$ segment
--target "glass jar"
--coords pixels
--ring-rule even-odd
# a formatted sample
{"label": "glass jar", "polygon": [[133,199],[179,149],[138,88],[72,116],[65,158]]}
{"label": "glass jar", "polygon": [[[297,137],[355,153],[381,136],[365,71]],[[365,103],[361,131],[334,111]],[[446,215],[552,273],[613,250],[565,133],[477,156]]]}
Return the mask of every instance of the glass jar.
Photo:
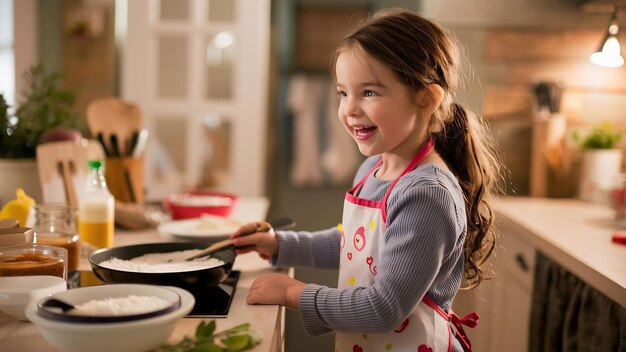
{"label": "glass jar", "polygon": [[35,243],[43,245],[65,248],[68,252],[68,269],[70,272],[78,270],[80,259],[80,248],[79,237],[76,230],[76,208],[65,204],[39,204],[35,206],[35,223],[34,227],[35,235]]}
{"label": "glass jar", "polygon": [[18,245],[14,246],[0,247],[0,277],[11,276],[22,276],[45,275],[57,276],[67,280],[68,262],[68,252],[65,248],[53,246],[46,246],[30,243],[31,244]]}

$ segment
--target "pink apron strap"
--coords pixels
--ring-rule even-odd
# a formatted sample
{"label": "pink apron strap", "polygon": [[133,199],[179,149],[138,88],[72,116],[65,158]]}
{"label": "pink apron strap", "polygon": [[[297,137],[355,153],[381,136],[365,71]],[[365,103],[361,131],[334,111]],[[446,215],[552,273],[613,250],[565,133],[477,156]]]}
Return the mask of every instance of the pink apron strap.
{"label": "pink apron strap", "polygon": [[464,325],[471,328],[475,328],[478,323],[479,319],[479,315],[474,312],[467,315],[462,318],[455,314],[454,312],[450,311],[449,316],[450,317],[449,321],[455,326],[456,330],[456,334],[465,351],[471,352],[472,350],[470,341],[468,337],[463,328],[463,324]]}
{"label": "pink apron strap", "polygon": [[[463,325],[472,328],[476,327],[478,323],[479,319],[479,315],[474,312],[469,314],[462,318],[457,315],[451,310],[450,313],[447,313],[433,301],[433,300],[426,296],[424,296],[422,300],[425,304],[434,310],[445,319],[451,323],[455,327],[456,331],[456,334],[465,352],[471,352],[472,350],[470,341],[468,337],[463,328]],[[451,343],[450,346],[451,349]]]}
{"label": "pink apron strap", "polygon": [[434,146],[434,142],[431,136],[427,142],[418,152],[413,158],[409,165],[405,169],[391,184],[382,200],[382,218],[384,223],[386,223],[387,215],[386,209],[387,199],[396,183],[397,183],[402,176],[411,171],[433,150]]}

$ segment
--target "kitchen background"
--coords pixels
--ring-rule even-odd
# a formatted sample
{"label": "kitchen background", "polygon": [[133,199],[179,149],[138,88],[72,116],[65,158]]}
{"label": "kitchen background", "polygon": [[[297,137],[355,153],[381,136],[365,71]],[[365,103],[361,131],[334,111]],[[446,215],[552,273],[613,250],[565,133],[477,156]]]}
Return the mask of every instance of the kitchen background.
{"label": "kitchen background", "polygon": [[[78,92],[75,110],[84,117],[86,107],[93,99],[115,95],[139,103],[153,137],[147,166],[147,198],[156,200],[174,189],[191,186],[215,188],[245,195],[265,195],[271,199],[270,218],[285,215],[293,217],[301,229],[318,229],[333,226],[340,221],[343,194],[361,157],[335,121],[333,89],[327,63],[334,44],[351,26],[370,13],[384,7],[407,7],[450,28],[463,46],[468,64],[467,84],[457,98],[486,118],[499,143],[501,155],[508,171],[504,189],[512,196],[576,197],[581,154],[572,138],[573,131],[584,131],[605,121],[626,132],[626,69],[595,67],[588,59],[603,38],[611,13],[610,1],[555,0],[471,1],[458,0],[388,1],[271,0],[141,1],[105,0],[0,0],[0,22],[5,27],[11,20],[9,14],[15,12],[15,31],[2,28],[2,84],[10,102],[19,104],[22,78],[16,75],[14,92],[10,71],[22,72],[35,62],[63,73],[65,87]],[[331,350],[333,335],[312,339],[304,334],[297,315],[287,312],[286,350],[306,351]],[[561,95],[559,113],[542,121],[533,90],[539,82],[557,82]],[[296,277],[334,286],[337,272],[297,269]],[[194,54],[206,54],[207,68],[220,83],[212,87],[203,85],[207,77],[194,74]],[[548,146],[534,131],[551,134],[550,118],[565,120],[565,130],[558,132],[563,140]],[[222,32],[233,32],[239,41],[221,48],[210,43]],[[208,10],[206,29],[197,27],[204,21],[196,10]],[[157,70],[154,76],[141,76],[143,67]],[[148,9],[145,22],[138,20],[142,9]],[[159,176],[166,169],[173,177]],[[626,144],[624,140],[617,146],[624,151]],[[154,97],[145,92],[157,89]],[[267,32],[257,29],[269,24]],[[152,43],[146,50],[140,45]]]}

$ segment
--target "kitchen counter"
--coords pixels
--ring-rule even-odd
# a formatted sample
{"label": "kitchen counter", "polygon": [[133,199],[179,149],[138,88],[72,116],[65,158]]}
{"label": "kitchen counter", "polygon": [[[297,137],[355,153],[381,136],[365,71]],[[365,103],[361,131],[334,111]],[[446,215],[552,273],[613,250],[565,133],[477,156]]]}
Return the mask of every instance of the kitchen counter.
{"label": "kitchen counter", "polygon": [[[253,281],[258,275],[269,272],[281,272],[293,275],[292,270],[284,269],[272,269],[267,261],[262,260],[256,253],[248,253],[236,257],[233,269],[241,271],[241,276],[238,282],[233,301],[227,318],[215,318],[217,325],[217,332],[244,323],[251,323],[251,329],[259,331],[263,334],[263,341],[251,351],[282,351],[283,342],[284,308],[274,305],[248,305],[245,300],[249,289]],[[0,311],[0,344],[2,351],[36,352],[54,351],[53,347],[45,341],[35,325],[31,323],[18,321]],[[242,197],[238,201],[230,217],[241,222],[250,222],[265,218],[269,205],[268,199],[262,198],[248,198]],[[155,229],[136,231],[116,231],[115,240],[116,246],[140,243],[165,242],[170,240],[159,235]],[[168,343],[175,343],[181,340],[185,335],[193,336],[196,327],[203,318],[186,318],[180,320],[173,333],[168,339]],[[90,270],[87,260],[82,260],[80,270]],[[212,320],[206,317],[206,321]]]}
{"label": "kitchen counter", "polygon": [[612,243],[611,238],[614,228],[614,211],[607,206],[590,203],[572,199],[553,199],[510,197],[497,200],[494,208],[498,214],[506,218],[512,227],[514,226],[522,239],[574,275],[622,306],[626,308],[626,245]]}

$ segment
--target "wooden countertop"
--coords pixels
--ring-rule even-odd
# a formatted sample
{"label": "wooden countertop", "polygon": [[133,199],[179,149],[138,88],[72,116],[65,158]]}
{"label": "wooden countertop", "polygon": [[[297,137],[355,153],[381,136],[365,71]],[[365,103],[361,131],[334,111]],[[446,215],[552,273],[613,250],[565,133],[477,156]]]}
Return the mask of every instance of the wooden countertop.
{"label": "wooden countertop", "polygon": [[[249,288],[256,277],[261,274],[268,272],[283,272],[293,275],[293,271],[286,269],[272,269],[267,261],[262,260],[255,252],[237,256],[233,269],[241,271],[241,276],[238,282],[234,298],[227,318],[215,318],[217,325],[217,332],[246,322],[251,324],[251,329],[260,331],[263,335],[263,341],[251,351],[259,352],[272,351],[281,351],[283,343],[283,320],[284,310],[281,306],[269,305],[248,305],[245,301]],[[0,344],[2,351],[28,352],[33,351],[41,352],[54,351],[53,347],[45,341],[35,325],[28,322],[21,322],[0,311]],[[243,198],[239,199],[231,217],[242,222],[247,222],[265,219],[269,205],[267,198]],[[115,240],[115,246],[139,243],[166,242],[170,240],[159,235],[155,229],[136,231],[116,231]],[[202,319],[198,318],[185,318],[180,320],[173,333],[168,339],[168,343],[174,343],[180,341],[185,335],[193,336],[196,327]],[[81,263],[81,269],[89,269],[88,262],[84,259]],[[204,318],[208,321],[212,319]]]}
{"label": "wooden countertop", "polygon": [[626,308],[626,245],[613,243],[611,239],[615,224],[615,213],[610,207],[571,199],[552,199],[511,197],[497,200],[494,209],[519,229],[523,239],[570,272],[622,306]]}

